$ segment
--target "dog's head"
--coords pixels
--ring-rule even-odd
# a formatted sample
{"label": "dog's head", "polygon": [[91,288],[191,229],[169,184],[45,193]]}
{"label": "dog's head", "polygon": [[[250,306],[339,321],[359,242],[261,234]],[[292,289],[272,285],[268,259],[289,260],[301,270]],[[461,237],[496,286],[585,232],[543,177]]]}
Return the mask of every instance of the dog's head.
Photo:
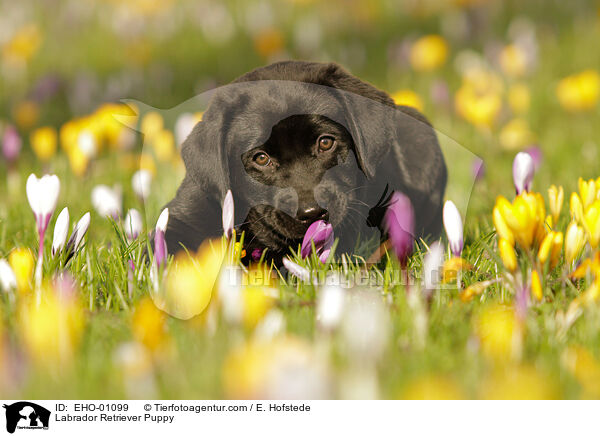
{"label": "dog's head", "polygon": [[[426,168],[438,164],[437,156],[431,157],[437,151],[419,144],[437,143],[432,129],[418,117],[408,115],[397,108],[386,94],[350,75],[336,65],[294,62],[274,65],[263,71],[259,69],[216,91],[203,118],[182,146],[182,154],[188,175],[203,193],[214,193],[217,204],[222,202],[228,189],[232,190],[235,202],[235,223],[250,233],[253,242],[276,251],[285,251],[302,237],[311,223],[319,219],[328,220],[336,228],[352,228],[350,239],[355,240],[358,233],[373,235],[373,226],[368,223],[369,210],[376,204],[386,184],[367,194],[375,179],[386,180],[385,171],[393,171],[388,175],[410,195],[413,185],[427,194],[433,190]],[[413,145],[407,148],[400,143],[411,141]],[[386,158],[395,164],[386,169]],[[410,166],[404,166],[409,161],[415,162]],[[336,230],[336,236],[345,236]]]}
{"label": "dog's head", "polygon": [[322,115],[310,114],[289,116],[274,125],[266,141],[242,153],[240,157],[244,170],[258,185],[245,183],[236,190],[245,202],[251,206],[245,224],[252,234],[273,246],[302,238],[309,225],[317,220],[330,221],[335,228],[346,219],[355,199],[355,188],[359,174],[356,167],[352,137],[344,126]]}

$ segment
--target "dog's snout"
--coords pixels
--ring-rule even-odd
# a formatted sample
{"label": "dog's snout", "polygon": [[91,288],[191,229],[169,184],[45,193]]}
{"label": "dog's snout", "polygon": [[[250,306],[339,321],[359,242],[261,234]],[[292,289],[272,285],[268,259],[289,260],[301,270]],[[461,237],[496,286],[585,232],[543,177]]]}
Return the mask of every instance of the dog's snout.
{"label": "dog's snout", "polygon": [[297,215],[297,219],[304,222],[309,223],[319,220],[323,220],[327,221],[329,219],[329,215],[328,211],[322,208],[317,205],[313,205],[305,207],[299,208]]}

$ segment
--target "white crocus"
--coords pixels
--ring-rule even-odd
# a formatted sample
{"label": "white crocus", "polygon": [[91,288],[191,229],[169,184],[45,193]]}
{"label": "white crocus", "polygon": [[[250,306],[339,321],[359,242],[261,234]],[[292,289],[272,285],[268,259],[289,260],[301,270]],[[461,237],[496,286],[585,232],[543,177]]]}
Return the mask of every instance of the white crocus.
{"label": "white crocus", "polygon": [[152,177],[152,175],[150,171],[143,169],[139,169],[141,170],[136,171],[132,177],[132,187],[134,192],[139,199],[144,202],[148,196],[150,192]]}
{"label": "white crocus", "polygon": [[37,226],[38,234],[43,237],[51,217],[55,209],[60,189],[60,181],[56,175],[45,175],[38,179],[35,174],[31,174],[27,181],[26,188],[27,196],[30,206],[34,213]]}
{"label": "white crocus", "polygon": [[310,279],[310,271],[294,262],[285,256],[282,260],[284,266],[288,271],[291,274],[299,279],[304,282],[308,282]]}
{"label": "white crocus", "polygon": [[143,227],[142,217],[139,211],[135,209],[130,209],[127,214],[124,221],[124,230],[127,237],[131,240],[136,239],[142,231]]}
{"label": "white crocus", "polygon": [[68,207],[65,207],[60,213],[55,223],[54,230],[52,247],[51,251],[53,256],[54,256],[61,252],[64,247],[66,242],[69,229],[69,214]]}
{"label": "white crocus", "polygon": [[535,170],[535,166],[534,161],[530,154],[525,152],[519,152],[515,157],[513,164],[513,179],[517,195],[530,190]]}
{"label": "white crocus", "polygon": [[223,203],[222,217],[222,221],[224,233],[227,238],[231,237],[233,232],[234,224],[234,203],[232,194],[231,190],[228,190]]}
{"label": "white crocus", "polygon": [[91,216],[90,212],[87,212],[77,223],[74,228],[71,236],[67,244],[69,250],[72,250],[74,254],[77,252],[88,229],[90,224]]}
{"label": "white crocus", "polygon": [[323,330],[329,331],[335,329],[339,324],[342,318],[345,301],[345,297],[346,291],[339,285],[327,285],[321,288],[317,299],[316,314],[316,318],[319,325]]}
{"label": "white crocus", "polygon": [[51,217],[54,212],[57,202],[60,189],[60,181],[56,175],[45,175],[41,178],[37,178],[35,174],[31,174],[28,179],[26,185],[26,191],[28,200],[35,217],[39,240],[38,260],[36,268],[35,277],[37,300],[39,303],[41,296],[40,291],[42,275],[43,250],[45,234]]}
{"label": "white crocus", "polygon": [[94,187],[91,195],[92,203],[98,214],[104,217],[111,217],[116,220],[121,216],[122,210],[122,195],[120,185],[115,185],[115,187],[111,188],[105,185],[99,185]]}
{"label": "white crocus", "polygon": [[10,292],[17,288],[17,284],[16,275],[10,266],[8,262],[4,259],[0,259],[0,286],[4,292]]}
{"label": "white crocus", "polygon": [[197,123],[197,118],[191,113],[185,113],[181,114],[176,121],[174,130],[177,143],[178,146],[181,146],[182,144],[192,131],[194,127]]}
{"label": "white crocus", "polygon": [[424,290],[427,296],[431,295],[431,292],[436,289],[440,282],[442,269],[444,261],[444,249],[442,244],[438,240],[437,242],[432,243],[424,258],[423,270],[424,278]]}
{"label": "white crocus", "polygon": [[461,216],[455,204],[451,201],[446,201],[443,210],[443,222],[450,246],[450,248],[454,256],[459,257],[461,256],[464,243],[463,238],[463,224]]}

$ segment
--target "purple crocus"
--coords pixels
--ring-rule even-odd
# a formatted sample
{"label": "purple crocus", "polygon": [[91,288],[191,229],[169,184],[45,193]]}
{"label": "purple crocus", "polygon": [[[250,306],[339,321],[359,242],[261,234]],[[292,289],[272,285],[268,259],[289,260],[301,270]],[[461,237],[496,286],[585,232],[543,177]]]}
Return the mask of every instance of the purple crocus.
{"label": "purple crocus", "polygon": [[399,192],[395,192],[391,198],[389,206],[384,217],[384,222],[393,249],[402,266],[406,266],[408,258],[413,251],[414,239],[414,230],[415,220],[413,207],[409,198],[405,195]]}
{"label": "purple crocus", "polygon": [[4,157],[6,161],[10,162],[14,162],[19,156],[22,144],[22,141],[15,127],[10,125],[5,128],[3,136],[2,145],[2,152]]}
{"label": "purple crocus", "polygon": [[161,213],[157,221],[155,230],[154,247],[154,255],[156,266],[160,268],[161,265],[166,261],[167,255],[167,246],[165,236],[165,234],[167,227],[169,215],[168,208],[165,208]]}
{"label": "purple crocus", "polygon": [[314,243],[317,255],[322,263],[325,263],[330,254],[331,248],[334,241],[333,228],[331,224],[321,220],[317,220],[309,226],[304,237],[301,248],[301,254],[302,258],[306,258],[311,254],[312,248],[312,244]]}

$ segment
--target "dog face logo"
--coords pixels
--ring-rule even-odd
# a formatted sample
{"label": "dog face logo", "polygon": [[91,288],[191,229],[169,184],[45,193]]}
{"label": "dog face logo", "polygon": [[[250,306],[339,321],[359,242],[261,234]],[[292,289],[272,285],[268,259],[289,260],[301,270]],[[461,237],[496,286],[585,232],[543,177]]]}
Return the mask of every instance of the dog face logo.
{"label": "dog face logo", "polygon": [[6,410],[6,428],[9,433],[14,433],[17,428],[22,429],[48,429],[51,412],[47,409],[32,402],[21,401],[8,405],[2,405]]}

